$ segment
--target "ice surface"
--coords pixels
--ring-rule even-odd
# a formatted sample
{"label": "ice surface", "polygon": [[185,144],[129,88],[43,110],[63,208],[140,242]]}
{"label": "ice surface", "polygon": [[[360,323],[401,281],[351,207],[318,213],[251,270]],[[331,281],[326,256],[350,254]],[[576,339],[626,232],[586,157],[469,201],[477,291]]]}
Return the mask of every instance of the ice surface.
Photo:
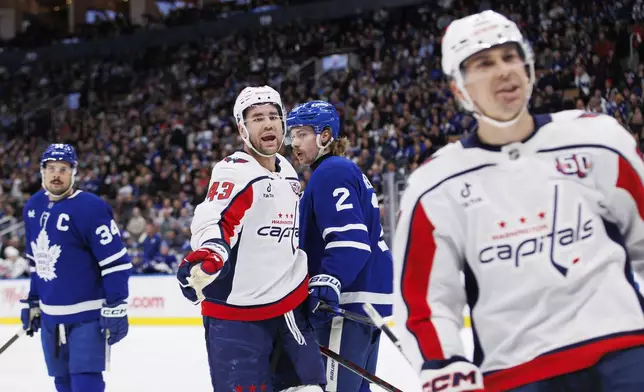
{"label": "ice surface", "polygon": [[[211,392],[209,373],[204,343],[203,329],[196,327],[152,327],[132,326],[127,337],[112,348],[112,360],[111,371],[105,374],[108,392]],[[0,392],[55,392],[52,379],[48,378],[41,350],[39,336],[32,338],[24,336],[0,356]],[[405,392],[420,392],[418,378],[395,347],[383,336],[377,375]],[[16,331],[17,325],[1,325],[0,330],[0,345],[4,344]],[[464,337],[467,353],[471,348],[471,339],[464,330]],[[374,392],[381,389],[371,387]]]}

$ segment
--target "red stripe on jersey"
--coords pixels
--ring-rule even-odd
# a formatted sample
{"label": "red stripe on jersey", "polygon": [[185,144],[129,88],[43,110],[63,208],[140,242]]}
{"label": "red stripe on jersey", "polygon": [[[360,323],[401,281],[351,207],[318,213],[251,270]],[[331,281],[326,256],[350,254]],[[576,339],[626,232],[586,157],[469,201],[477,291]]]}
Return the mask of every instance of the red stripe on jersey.
{"label": "red stripe on jersey", "polygon": [[628,161],[621,156],[619,157],[618,172],[618,176],[616,186],[625,190],[631,195],[635,202],[641,219],[644,219],[644,187],[638,174]]}
{"label": "red stripe on jersey", "polygon": [[224,241],[231,247],[230,239],[235,235],[235,228],[239,225],[247,210],[251,207],[253,200],[253,185],[251,184],[239,193],[239,194],[235,196],[231,203],[226,209],[219,223],[222,233]]}
{"label": "red stripe on jersey", "polygon": [[484,376],[484,384],[487,391],[505,391],[538,381],[581,370],[595,365],[606,354],[617,351],[640,346],[644,346],[644,334],[638,334],[607,338],[580,345],[576,344],[573,348],[563,349],[555,353],[543,355],[523,364]]}
{"label": "red stripe on jersey", "polygon": [[202,311],[202,315],[226,320],[243,321],[257,321],[269,319],[284,315],[304,302],[308,295],[308,275],[299,286],[279,301],[264,305],[249,307],[228,306],[224,304],[213,303],[206,300],[201,303]]}
{"label": "red stripe on jersey", "polygon": [[430,283],[430,279],[436,250],[436,245],[433,234],[435,229],[426,214],[420,202],[414,208],[411,220],[411,226],[405,259],[405,265],[401,285],[402,297],[408,309],[408,318],[406,325],[409,331],[415,336],[422,354],[426,360],[445,359],[436,329],[431,320],[432,312],[427,300]]}

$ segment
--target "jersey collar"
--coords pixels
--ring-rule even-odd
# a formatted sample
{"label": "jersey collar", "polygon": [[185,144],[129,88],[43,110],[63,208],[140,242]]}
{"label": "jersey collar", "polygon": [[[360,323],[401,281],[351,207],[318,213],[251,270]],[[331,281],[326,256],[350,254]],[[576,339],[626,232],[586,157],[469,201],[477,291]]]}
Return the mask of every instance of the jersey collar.
{"label": "jersey collar", "polygon": [[[461,143],[464,148],[480,148],[485,150],[498,152],[502,151],[502,145],[494,145],[488,144],[482,141],[479,137],[477,132],[473,132],[472,134],[461,140]],[[549,114],[544,114],[542,115],[532,115],[535,125],[535,129],[528,137],[521,141],[521,143],[524,143],[531,139],[541,128],[552,121],[552,116]]]}
{"label": "jersey collar", "polygon": [[332,156],[332,154],[331,153],[327,153],[319,158],[313,163],[310,166],[311,170],[313,171],[318,167],[319,167],[322,162],[328,158]]}

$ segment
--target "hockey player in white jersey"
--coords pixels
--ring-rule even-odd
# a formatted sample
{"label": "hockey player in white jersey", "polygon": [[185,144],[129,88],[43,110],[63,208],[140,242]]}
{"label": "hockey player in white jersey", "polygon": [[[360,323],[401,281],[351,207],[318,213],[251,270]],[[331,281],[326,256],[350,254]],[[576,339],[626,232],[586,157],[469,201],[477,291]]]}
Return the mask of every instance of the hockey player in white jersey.
{"label": "hockey player in white jersey", "polygon": [[[644,271],[644,166],[632,137],[611,117],[574,111],[538,116],[530,115],[528,105],[535,79],[533,53],[515,24],[498,13],[487,11],[451,22],[442,41],[442,67],[460,104],[477,117],[479,127],[474,134],[443,148],[410,176],[403,198],[393,246],[395,269],[394,320],[404,327],[401,336],[404,352],[420,375],[424,391],[513,391],[644,392],[644,300],[635,288],[634,274]],[[472,361],[467,360],[460,337],[466,304],[471,310],[475,349]]]}
{"label": "hockey player in white jersey", "polygon": [[307,324],[304,308],[308,283],[306,254],[298,248],[298,203],[300,195],[299,181],[296,172],[287,160],[278,153],[284,142],[285,124],[285,111],[278,92],[267,86],[245,88],[236,99],[233,112],[244,144],[244,151],[235,152],[214,166],[206,199],[196,208],[191,227],[193,252],[186,257],[179,268],[178,277],[184,295],[194,303],[200,303],[203,314],[212,384],[215,391],[247,391],[268,392],[282,390],[305,392],[323,391],[319,386],[326,383],[322,358],[311,327]]}

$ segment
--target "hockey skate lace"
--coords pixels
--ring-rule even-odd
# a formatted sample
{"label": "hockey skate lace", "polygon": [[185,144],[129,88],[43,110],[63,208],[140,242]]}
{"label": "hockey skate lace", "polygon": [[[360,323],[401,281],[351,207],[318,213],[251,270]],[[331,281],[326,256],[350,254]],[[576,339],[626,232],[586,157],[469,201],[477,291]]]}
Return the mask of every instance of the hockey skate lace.
{"label": "hockey skate lace", "polygon": [[288,311],[284,316],[289,330],[292,334],[299,345],[306,345],[306,340],[299,329],[296,323],[293,311]]}

